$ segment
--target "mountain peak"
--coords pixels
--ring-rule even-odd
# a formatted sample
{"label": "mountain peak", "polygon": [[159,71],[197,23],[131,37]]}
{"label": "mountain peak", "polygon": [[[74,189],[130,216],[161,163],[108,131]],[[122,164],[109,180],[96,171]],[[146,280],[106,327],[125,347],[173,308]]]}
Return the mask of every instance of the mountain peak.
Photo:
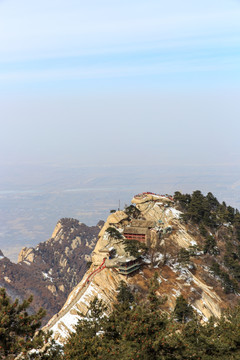
{"label": "mountain peak", "polygon": [[[92,264],[81,281],[71,293],[61,311],[50,320],[45,329],[52,330],[55,338],[60,343],[65,341],[69,331],[73,331],[79,317],[78,312],[86,315],[90,303],[96,296],[104,301],[110,312],[117,295],[117,288],[122,280],[135,287],[141,296],[145,296],[151,278],[156,272],[159,284],[158,296],[167,296],[165,307],[166,312],[173,311],[178,296],[182,294],[188,299],[195,310],[206,320],[211,316],[219,317],[223,308],[225,308],[230,299],[224,292],[218,279],[214,277],[210,270],[210,263],[208,257],[203,250],[204,239],[199,230],[199,226],[191,222],[183,222],[184,211],[179,204],[179,201],[168,195],[161,195],[150,193],[144,193],[133,196],[132,204],[121,211],[111,213],[98,235],[98,240],[91,257]],[[238,296],[231,294],[231,299]]]}
{"label": "mountain peak", "polygon": [[[16,265],[4,256],[0,262],[0,274],[1,272],[0,286],[5,287],[8,294],[13,300],[17,297],[21,299],[26,298],[31,294],[35,295],[31,306],[31,311],[36,311],[40,307],[44,307],[47,311],[47,316],[44,321],[48,320],[52,316],[60,309],[66,300],[69,293],[79,282],[85,273],[87,267],[88,257],[91,253],[96,243],[99,226],[93,226],[89,227],[75,219],[64,218],[58,222],[51,238],[46,241],[40,243],[35,247],[25,247],[20,251]],[[2,255],[0,251],[0,260]]]}

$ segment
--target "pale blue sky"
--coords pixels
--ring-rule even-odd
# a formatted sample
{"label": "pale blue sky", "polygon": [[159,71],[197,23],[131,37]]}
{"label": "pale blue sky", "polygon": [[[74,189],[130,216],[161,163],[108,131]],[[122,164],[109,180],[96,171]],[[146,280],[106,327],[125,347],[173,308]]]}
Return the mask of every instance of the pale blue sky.
{"label": "pale blue sky", "polygon": [[98,164],[183,163],[239,163],[240,149],[239,141],[240,125],[239,92],[240,86],[240,1],[228,0],[174,0],[170,1],[154,0],[93,0],[87,1],[75,0],[42,0],[38,2],[30,0],[0,0],[0,163],[42,163],[92,165]]}

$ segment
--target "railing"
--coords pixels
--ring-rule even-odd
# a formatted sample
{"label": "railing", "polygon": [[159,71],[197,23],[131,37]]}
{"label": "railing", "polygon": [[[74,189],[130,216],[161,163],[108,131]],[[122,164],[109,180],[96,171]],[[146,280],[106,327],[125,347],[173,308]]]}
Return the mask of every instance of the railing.
{"label": "railing", "polygon": [[83,285],[84,286],[89,282],[91,277],[98,272],[100,272],[103,268],[107,267],[105,265],[102,269],[102,267],[104,264],[106,260],[106,258],[104,258],[102,264],[89,275],[85,281]]}

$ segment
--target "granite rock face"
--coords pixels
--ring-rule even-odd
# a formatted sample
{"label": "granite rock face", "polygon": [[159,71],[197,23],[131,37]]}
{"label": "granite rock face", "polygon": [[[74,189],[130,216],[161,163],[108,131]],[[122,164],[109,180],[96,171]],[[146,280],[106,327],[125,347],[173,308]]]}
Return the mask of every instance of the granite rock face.
{"label": "granite rock face", "polygon": [[50,239],[37,245],[37,248],[23,248],[19,255],[17,264],[13,263],[7,258],[0,254],[0,286],[5,287],[9,295],[14,299],[17,297],[23,299],[31,294],[35,297],[31,306],[31,311],[35,311],[40,307],[47,309],[47,314],[45,322],[60,310],[66,300],[69,293],[79,283],[86,271],[88,259],[96,243],[98,234],[103,222],[99,222],[96,226],[89,227],[74,219],[63,218],[59,221],[56,226]]}

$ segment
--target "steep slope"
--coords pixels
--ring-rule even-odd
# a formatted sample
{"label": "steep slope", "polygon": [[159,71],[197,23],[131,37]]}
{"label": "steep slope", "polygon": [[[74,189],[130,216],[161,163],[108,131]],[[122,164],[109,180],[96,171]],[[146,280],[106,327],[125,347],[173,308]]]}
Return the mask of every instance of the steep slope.
{"label": "steep slope", "polygon": [[[222,310],[230,304],[238,302],[238,291],[225,291],[220,277],[215,275],[211,269],[211,263],[210,254],[204,251],[205,238],[200,233],[199,226],[189,221],[183,221],[178,200],[174,201],[172,197],[146,193],[135,196],[132,200],[132,205],[122,211],[118,211],[110,215],[100,232],[97,244],[92,254],[92,266],[86,273],[81,281],[71,293],[61,311],[50,320],[45,329],[53,330],[54,337],[58,342],[63,343],[68,335],[69,331],[73,331],[79,317],[79,313],[86,314],[90,303],[96,296],[104,301],[110,312],[117,295],[117,289],[121,280],[125,280],[138,295],[144,297],[147,293],[150,280],[157,271],[159,284],[158,296],[168,296],[165,305],[165,309],[168,313],[174,309],[177,297],[182,294],[186,297],[196,311],[206,320],[212,315],[219,317]],[[137,249],[139,255],[144,253],[142,243],[147,245],[148,249],[141,262],[138,256],[134,256],[131,247]],[[229,224],[224,227],[229,229]]]}
{"label": "steep slope", "polygon": [[87,268],[87,264],[90,255],[96,243],[98,233],[102,225],[101,221],[97,226],[89,227],[79,222],[78,220],[65,218],[60,220],[57,224],[50,239],[45,242],[40,243],[36,248],[23,248],[19,255],[17,264],[13,263],[7,258],[0,255],[0,286],[6,288],[8,294],[14,299],[17,297],[21,299],[25,298],[33,293],[34,299],[31,307],[31,311],[36,311],[40,306],[47,310],[46,322],[58,311],[59,311],[66,300],[68,294],[79,282],[82,278]]}

